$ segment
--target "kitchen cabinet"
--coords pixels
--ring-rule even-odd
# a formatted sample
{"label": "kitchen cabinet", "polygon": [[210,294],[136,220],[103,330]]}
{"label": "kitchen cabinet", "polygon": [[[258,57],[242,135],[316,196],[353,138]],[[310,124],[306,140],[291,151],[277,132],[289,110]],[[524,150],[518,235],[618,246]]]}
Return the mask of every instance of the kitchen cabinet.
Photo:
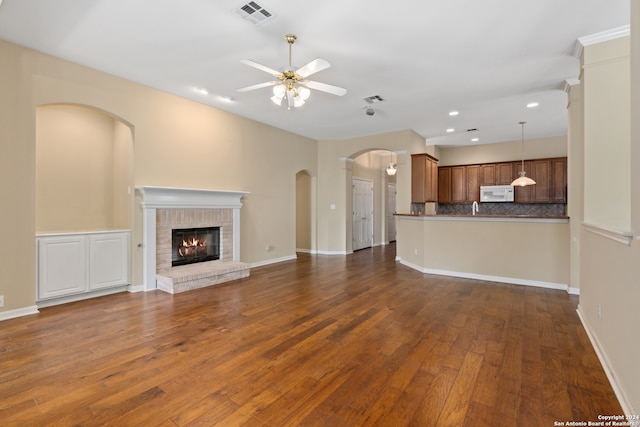
{"label": "kitchen cabinet", "polygon": [[[484,164],[479,166],[480,170],[480,180],[479,185],[496,185],[496,164]],[[479,188],[478,190],[478,196],[479,194]],[[476,197],[474,200],[478,200]]]}
{"label": "kitchen cabinet", "polygon": [[442,204],[446,204],[451,203],[451,167],[438,167],[438,203]]}
{"label": "kitchen cabinet", "polygon": [[425,153],[420,153],[411,155],[411,172],[412,176],[411,183],[411,199],[412,203],[417,203],[434,202],[438,201],[438,159]]}
{"label": "kitchen cabinet", "polygon": [[36,291],[38,302],[44,302],[44,305],[52,305],[46,302],[55,301],[65,302],[77,299],[84,299],[109,289],[125,287],[129,284],[129,240],[129,231],[107,231],[90,233],[66,233],[36,236],[37,263],[36,280]]}
{"label": "kitchen cabinet", "polygon": [[482,182],[482,178],[483,174],[482,167],[478,165],[471,166],[466,166],[466,197],[465,201],[470,202],[476,201],[480,201],[480,186]]}
{"label": "kitchen cabinet", "polygon": [[[522,161],[505,162],[475,165],[444,166],[439,168],[438,179],[439,183],[438,194],[438,202],[442,204],[452,203],[471,203],[479,200],[479,187],[483,185],[510,185],[522,169]],[[535,180],[537,184],[533,186],[515,187],[515,203],[566,203],[567,197],[567,158],[562,158],[538,159],[524,161],[524,169],[527,176]]]}
{"label": "kitchen cabinet", "polygon": [[520,166],[520,162],[515,163],[513,162],[505,162],[503,163],[497,163],[495,166],[495,185],[510,185],[513,180],[518,176],[517,172],[513,171],[517,171]]}
{"label": "kitchen cabinet", "polygon": [[[514,199],[515,203],[532,203],[532,186],[515,186]],[[524,169],[526,176],[531,178],[535,180],[532,175],[533,161],[524,161]],[[514,162],[515,172],[515,176],[518,177],[522,168],[522,163],[517,161],[517,166]]]}
{"label": "kitchen cabinet", "polygon": [[451,203],[465,203],[467,200],[467,183],[466,166],[455,166],[451,168]]}
{"label": "kitchen cabinet", "polygon": [[567,199],[567,158],[557,158],[551,160],[552,181],[551,188],[551,201],[554,203],[566,203]]}

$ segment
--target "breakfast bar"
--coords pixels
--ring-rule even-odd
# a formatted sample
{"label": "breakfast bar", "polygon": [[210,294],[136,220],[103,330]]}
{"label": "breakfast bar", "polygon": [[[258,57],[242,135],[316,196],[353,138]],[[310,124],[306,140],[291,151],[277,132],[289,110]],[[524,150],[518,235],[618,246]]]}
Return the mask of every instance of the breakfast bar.
{"label": "breakfast bar", "polygon": [[396,214],[397,232],[397,260],[401,263],[424,273],[468,278],[565,290],[570,293],[575,293],[569,287],[569,218],[563,216],[555,217],[519,215],[422,215]]}

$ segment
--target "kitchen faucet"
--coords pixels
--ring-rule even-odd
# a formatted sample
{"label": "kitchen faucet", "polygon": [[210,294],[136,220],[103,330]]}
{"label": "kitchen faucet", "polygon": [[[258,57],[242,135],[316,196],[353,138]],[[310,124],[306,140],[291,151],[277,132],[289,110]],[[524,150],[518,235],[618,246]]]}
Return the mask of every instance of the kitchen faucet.
{"label": "kitchen faucet", "polygon": [[472,215],[475,216],[478,211],[479,213],[479,206],[477,201],[474,201],[472,205]]}

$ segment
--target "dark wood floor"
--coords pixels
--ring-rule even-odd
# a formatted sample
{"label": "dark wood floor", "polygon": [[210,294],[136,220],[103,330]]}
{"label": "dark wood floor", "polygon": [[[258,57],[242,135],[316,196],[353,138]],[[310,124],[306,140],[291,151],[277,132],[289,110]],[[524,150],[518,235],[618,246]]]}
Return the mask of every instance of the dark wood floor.
{"label": "dark wood floor", "polygon": [[395,263],[395,245],[356,252],[346,257],[299,254],[298,260],[253,269],[250,278],[178,295],[156,292],[114,295],[40,310],[41,314],[0,322],[0,426],[84,425],[145,426],[221,425],[226,426],[347,426],[370,425],[395,426],[553,426],[555,421],[596,421],[599,414],[622,414],[621,409],[576,314],[577,299],[559,291],[425,275]]}

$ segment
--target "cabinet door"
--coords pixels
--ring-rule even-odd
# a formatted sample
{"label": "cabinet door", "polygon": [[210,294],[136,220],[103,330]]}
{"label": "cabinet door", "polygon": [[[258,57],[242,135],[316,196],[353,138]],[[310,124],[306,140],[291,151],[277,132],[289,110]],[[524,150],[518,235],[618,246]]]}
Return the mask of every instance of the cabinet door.
{"label": "cabinet door", "polygon": [[451,203],[464,203],[467,201],[466,192],[467,185],[466,180],[466,166],[455,166],[451,168]]}
{"label": "cabinet door", "polygon": [[[485,164],[480,166],[480,181],[479,185],[496,185],[496,164]],[[474,199],[477,200],[479,199]]]}
{"label": "cabinet door", "polygon": [[566,203],[567,199],[567,158],[560,158],[558,159],[552,159],[552,176],[551,201],[554,203]]}
{"label": "cabinet door", "polygon": [[518,169],[520,162],[517,166],[512,162],[505,163],[500,163],[496,164],[496,174],[495,185],[510,185],[511,183],[518,174],[514,175],[514,169]]}
{"label": "cabinet door", "polygon": [[438,164],[437,160],[431,160],[432,165],[431,172],[431,179],[430,183],[431,191],[431,196],[429,201],[434,202],[438,202],[438,194],[439,190],[438,179]]}
{"label": "cabinet door", "polygon": [[86,236],[62,236],[60,237],[46,237],[38,238],[37,243],[38,272],[37,274],[38,298],[43,299],[71,295],[87,291],[87,281],[88,263],[86,247]]}
{"label": "cabinet door", "polygon": [[107,233],[109,234],[93,235],[89,237],[90,267],[91,265],[90,273],[89,288],[92,290],[124,285],[129,284],[129,270],[128,266],[129,254],[129,237],[127,233]]}
{"label": "cabinet door", "polygon": [[[515,186],[515,203],[532,203],[532,193],[531,186]],[[532,177],[533,161],[524,161],[524,168],[527,177]],[[515,177],[519,176],[519,172],[523,169],[522,168],[521,162],[514,162],[514,167]]]}
{"label": "cabinet door", "polygon": [[531,186],[531,202],[536,203],[547,203],[551,201],[551,160],[535,160],[532,165],[531,178],[536,181],[536,185]]}
{"label": "cabinet door", "polygon": [[438,203],[442,204],[446,204],[451,203],[451,167],[438,167]]}
{"label": "cabinet door", "polygon": [[424,203],[425,183],[426,155],[422,154],[413,154],[411,157],[411,174],[412,178],[411,183],[411,201],[414,203]]}
{"label": "cabinet door", "polygon": [[466,166],[466,201],[470,203],[474,201],[480,201],[480,191],[481,173],[482,167],[474,165],[472,166]]}

